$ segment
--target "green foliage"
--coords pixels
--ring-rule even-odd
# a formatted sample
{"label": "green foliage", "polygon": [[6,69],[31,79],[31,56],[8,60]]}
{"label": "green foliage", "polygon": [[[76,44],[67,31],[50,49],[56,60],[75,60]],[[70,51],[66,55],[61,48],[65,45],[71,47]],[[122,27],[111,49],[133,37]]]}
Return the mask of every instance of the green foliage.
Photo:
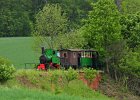
{"label": "green foliage", "polygon": [[97,0],[99,1],[94,4],[92,4],[93,10],[89,12],[87,21],[86,19],[85,22],[85,24],[83,28],[82,27],[83,33],[85,38],[88,43],[88,47],[96,49],[99,51],[106,51],[106,47],[112,43],[113,41],[117,41],[121,39],[121,32],[120,28],[121,28],[119,21],[120,19],[120,15],[114,2],[114,0]]}
{"label": "green foliage", "polygon": [[13,73],[15,72],[15,68],[14,67],[8,59],[0,57],[0,82],[4,82],[13,77]]}
{"label": "green foliage", "polygon": [[60,94],[62,91],[63,86],[64,87],[63,73],[63,71],[61,70],[52,70],[54,71],[49,70],[48,72],[49,80],[48,78],[50,85],[51,83],[51,91],[55,93],[56,94]]}
{"label": "green foliage", "polygon": [[119,67],[121,70],[122,71],[127,74],[131,74],[137,77],[140,77],[140,54],[136,52],[131,52],[131,51],[122,59],[121,60],[121,65],[120,63]]}
{"label": "green foliage", "polygon": [[53,70],[55,71],[50,71],[48,72],[50,79],[49,79],[52,85],[52,82],[54,84],[58,84],[58,80],[63,77],[63,72],[60,70]]}
{"label": "green foliage", "polygon": [[[64,33],[67,28],[67,20],[64,14],[63,14],[60,6],[56,4],[57,5],[52,5],[48,4],[42,8],[44,9],[40,11],[39,12],[36,16],[36,23],[35,28],[36,30],[34,34],[39,40],[38,42],[37,40],[37,44],[40,40],[41,42],[40,46],[41,45],[43,45],[43,44],[47,45],[47,48],[53,48],[53,44],[55,43],[53,43],[58,34],[63,33]],[[50,37],[47,37],[48,36]]]}
{"label": "green foliage", "polygon": [[1,57],[0,58],[0,66],[5,64],[6,65],[8,66],[12,64],[11,63],[8,59]]}
{"label": "green foliage", "polygon": [[132,14],[128,14],[122,15],[120,22],[122,27],[121,29],[121,33],[124,39],[126,39],[128,44],[130,48],[134,48],[138,46],[139,44],[140,46],[140,12],[139,12]]}
{"label": "green foliage", "polygon": [[15,69],[13,65],[9,66],[11,65],[0,65],[0,82],[4,82],[8,80],[9,79],[13,78],[13,74],[15,71]]}
{"label": "green foliage", "polygon": [[78,75],[77,71],[73,69],[71,67],[66,71],[64,71],[64,76],[68,83],[68,85],[70,81],[77,79]]}
{"label": "green foliage", "polygon": [[[59,4],[62,8],[63,11],[66,15],[68,19],[68,31],[72,31],[78,28],[82,25],[81,20],[83,18],[87,18],[88,10],[89,12],[92,8],[90,4],[92,4],[90,3],[94,1],[92,0],[48,0],[48,3],[53,4]],[[95,1],[97,0],[93,0]]]}
{"label": "green foliage", "polygon": [[96,77],[97,73],[98,72],[94,69],[90,68],[84,68],[84,75],[85,79],[86,79],[91,83],[94,78]]}
{"label": "green foliage", "polygon": [[38,34],[42,36],[54,36],[62,32],[62,29],[63,31],[66,24],[66,20],[67,21],[64,14],[62,14],[62,11],[60,6],[58,5],[49,5],[49,4],[45,6],[44,5],[43,10],[39,11],[39,12],[36,16],[36,29]]}
{"label": "green foliage", "polygon": [[[94,3],[100,0],[46,0],[19,0],[1,0],[0,3],[1,4],[0,9],[1,16],[0,17],[0,23],[1,21],[0,28],[0,36],[29,36],[31,33],[33,29],[33,27],[35,23],[35,15],[41,10],[42,10],[45,5],[48,4],[52,5],[53,4],[58,4],[61,6],[62,10],[62,14],[66,14],[64,15],[67,16],[68,20],[67,27],[68,25],[68,30],[69,32],[79,28],[82,26],[81,19],[83,18],[87,18],[88,12],[88,11],[92,10],[91,2],[92,3]],[[121,6],[121,2],[122,4],[122,8],[123,10],[120,12],[127,13],[134,13],[138,11],[140,11],[140,1],[138,0],[114,0],[116,1],[118,6]],[[125,8],[125,10],[123,9]]]}
{"label": "green foliage", "polygon": [[122,75],[122,86],[121,90],[123,93],[128,92],[128,80],[129,78],[128,77],[124,75],[123,77]]}
{"label": "green foliage", "polygon": [[31,33],[33,27],[32,22],[30,19],[30,16],[29,16],[31,8],[30,9],[31,5],[31,1],[25,0],[1,0],[0,3],[1,4],[0,9],[0,15],[1,13],[0,20],[0,37],[13,36],[29,36]]}
{"label": "green foliage", "polygon": [[[118,72],[117,71],[119,79],[119,80],[121,83],[123,87],[121,90],[124,92],[127,92],[129,90],[138,95],[139,95],[140,92],[139,91],[140,86],[139,88],[140,71],[140,53],[135,51],[131,52],[133,51],[129,51],[120,61],[119,67],[117,68]],[[121,74],[121,78],[120,76]]]}
{"label": "green foliage", "polygon": [[122,0],[122,12],[125,13],[129,14],[133,14],[139,11],[140,11],[140,0]]}
{"label": "green foliage", "polygon": [[84,48],[84,47],[87,43],[85,40],[85,39],[81,33],[80,34],[80,30],[72,32],[71,32],[67,34],[62,34],[58,35],[54,41],[54,48],[59,49],[60,49],[60,45],[62,45],[63,48]]}
{"label": "green foliage", "polygon": [[87,16],[87,12],[91,9],[91,7],[90,3],[94,1],[90,0],[53,0],[19,0],[1,0],[0,2],[1,6],[0,13],[1,13],[0,20],[1,24],[0,31],[0,36],[28,36],[30,35],[32,30],[35,23],[35,16],[39,11],[43,9],[43,7],[47,4],[53,5],[58,4],[62,7],[62,14],[65,13],[68,18],[68,30],[71,31],[78,28],[80,25],[81,27],[81,19],[86,17]]}
{"label": "green foliage", "polygon": [[95,97],[95,100],[97,99],[98,100],[106,100],[107,99],[104,95],[100,95],[102,94],[98,91],[94,91],[88,87],[87,88],[87,84],[86,86],[81,80],[74,80],[69,83],[69,87],[66,87],[64,91],[66,91],[67,94],[75,96],[81,96],[85,98],[90,98],[88,99],[92,98],[90,99],[94,100]]}
{"label": "green foliage", "polygon": [[128,49],[127,42],[124,40],[120,40],[122,41],[117,41],[112,43],[111,45],[107,46],[107,51],[109,56],[108,59],[110,62],[110,66],[116,67],[119,63],[122,58],[127,54],[129,47]]}
{"label": "green foliage", "polygon": [[[80,98],[86,100],[91,100],[95,98],[95,99],[102,100],[111,100],[108,97],[100,93],[101,92],[94,91],[85,85],[81,80],[75,79],[69,82],[69,87],[65,82],[62,86],[61,83],[61,81],[65,81],[64,77],[64,73],[63,70],[49,70],[48,72],[44,71],[30,70],[19,70],[15,73],[15,77],[8,82],[8,87],[12,87],[10,88],[6,88],[5,87],[3,92],[3,90],[0,84],[0,92],[2,92],[0,99],[3,100],[7,99],[9,100],[9,96],[8,95],[12,96],[12,100],[16,100],[20,98],[25,97],[25,96],[30,100],[31,97],[31,100],[35,98],[35,100],[39,96],[37,95],[41,96],[39,98],[43,100],[44,100],[47,98],[49,99],[49,95],[51,99],[55,96],[57,96],[57,100],[61,97],[61,95],[65,94],[66,96],[66,97],[64,96],[64,100],[69,100],[68,97],[70,96],[71,99],[75,99],[72,97],[76,97],[76,100],[80,100]],[[52,92],[50,81],[51,76],[52,72],[53,74],[58,73],[56,74],[62,76],[63,79],[58,81],[56,84],[56,79],[53,83],[54,92],[53,90]],[[7,81],[6,83],[2,85],[2,87],[7,86]],[[31,91],[27,90],[29,92],[26,92],[27,87]],[[49,93],[47,92],[51,93],[48,95],[46,93],[46,92]],[[17,90],[20,89],[24,89],[20,91]],[[19,82],[15,82],[16,79]],[[5,91],[5,89],[6,89],[7,92],[4,92]],[[43,93],[45,95],[42,97]],[[36,82],[33,81],[36,80]],[[33,91],[31,90],[34,89]],[[4,96],[7,95],[6,97]],[[63,99],[59,99],[62,100],[63,100]],[[46,98],[46,94],[47,96]]]}

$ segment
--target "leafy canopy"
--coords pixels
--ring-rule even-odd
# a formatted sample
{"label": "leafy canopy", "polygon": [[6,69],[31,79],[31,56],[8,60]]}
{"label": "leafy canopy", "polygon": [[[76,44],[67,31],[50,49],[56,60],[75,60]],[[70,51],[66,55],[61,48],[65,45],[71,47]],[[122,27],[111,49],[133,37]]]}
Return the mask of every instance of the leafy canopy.
{"label": "leafy canopy", "polygon": [[55,36],[56,38],[58,34],[64,33],[67,28],[67,19],[62,11],[60,6],[56,4],[54,5],[52,5],[48,4],[44,6],[43,10],[39,11],[39,12],[36,16],[36,23],[35,28],[36,30],[34,34],[36,37],[37,35],[39,39],[37,39],[43,43],[44,44],[48,44],[46,45],[50,48],[54,48],[53,47]]}
{"label": "leafy canopy", "polygon": [[89,19],[85,20],[85,24],[83,28],[82,27],[84,36],[88,42],[88,46],[96,49],[100,51],[101,51],[105,50],[106,46],[111,44],[114,41],[120,40],[121,38],[120,29],[121,27],[119,22],[120,18],[120,15],[115,4],[114,5],[114,0],[100,0],[94,4],[92,4],[93,10],[89,12],[88,18]]}
{"label": "leafy canopy", "polygon": [[126,39],[129,47],[132,48],[136,48],[139,44],[140,46],[140,12],[136,12],[138,13],[130,14],[123,14],[121,17],[121,18],[120,22],[122,27],[121,28],[121,33],[124,39]]}

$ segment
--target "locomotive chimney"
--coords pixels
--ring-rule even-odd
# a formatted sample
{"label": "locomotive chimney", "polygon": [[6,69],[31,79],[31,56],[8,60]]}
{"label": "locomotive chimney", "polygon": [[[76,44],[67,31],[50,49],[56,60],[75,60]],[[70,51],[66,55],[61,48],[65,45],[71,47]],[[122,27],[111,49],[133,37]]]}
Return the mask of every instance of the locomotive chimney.
{"label": "locomotive chimney", "polygon": [[44,54],[45,50],[43,46],[41,49],[42,49],[42,54]]}

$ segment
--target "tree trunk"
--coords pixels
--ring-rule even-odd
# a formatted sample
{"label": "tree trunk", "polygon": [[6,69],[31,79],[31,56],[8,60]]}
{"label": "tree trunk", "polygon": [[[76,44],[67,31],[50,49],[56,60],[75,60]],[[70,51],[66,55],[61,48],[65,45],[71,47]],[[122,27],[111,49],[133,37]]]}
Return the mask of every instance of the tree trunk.
{"label": "tree trunk", "polygon": [[110,74],[109,67],[109,63],[106,58],[106,70],[107,74]]}
{"label": "tree trunk", "polygon": [[115,2],[117,6],[119,11],[121,11],[121,4],[122,0],[115,0]]}
{"label": "tree trunk", "polygon": [[114,73],[115,79],[117,82],[118,80],[116,69],[114,69]]}

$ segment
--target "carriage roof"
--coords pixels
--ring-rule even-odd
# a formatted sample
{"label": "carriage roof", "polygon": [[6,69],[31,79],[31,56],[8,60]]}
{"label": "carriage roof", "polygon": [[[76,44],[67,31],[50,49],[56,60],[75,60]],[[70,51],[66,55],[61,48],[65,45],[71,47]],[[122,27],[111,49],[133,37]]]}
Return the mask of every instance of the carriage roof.
{"label": "carriage roof", "polygon": [[57,51],[65,51],[78,52],[98,52],[96,50],[86,49],[62,49]]}

